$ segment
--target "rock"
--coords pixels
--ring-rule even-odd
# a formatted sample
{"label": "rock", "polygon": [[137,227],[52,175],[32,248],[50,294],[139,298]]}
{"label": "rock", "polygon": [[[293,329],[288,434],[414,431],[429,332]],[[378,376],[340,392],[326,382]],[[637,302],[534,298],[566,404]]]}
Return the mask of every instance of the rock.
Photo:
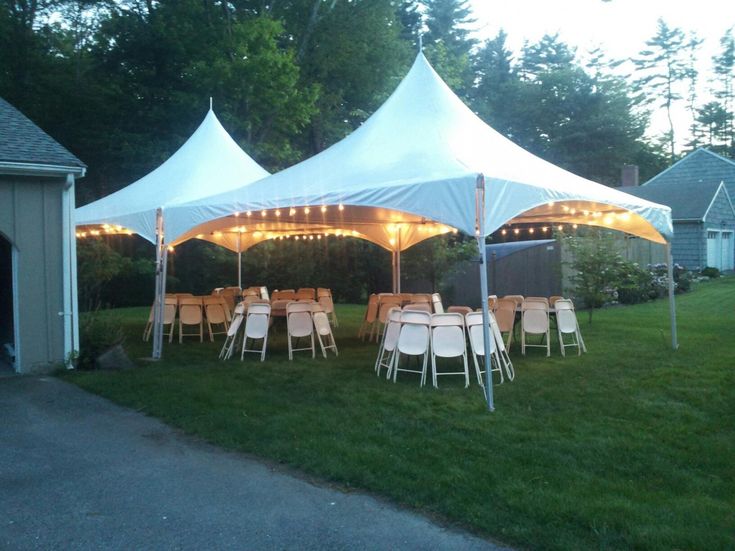
{"label": "rock", "polygon": [[95,361],[95,364],[98,369],[105,370],[128,369],[136,367],[129,358],[121,344],[117,344],[98,356]]}

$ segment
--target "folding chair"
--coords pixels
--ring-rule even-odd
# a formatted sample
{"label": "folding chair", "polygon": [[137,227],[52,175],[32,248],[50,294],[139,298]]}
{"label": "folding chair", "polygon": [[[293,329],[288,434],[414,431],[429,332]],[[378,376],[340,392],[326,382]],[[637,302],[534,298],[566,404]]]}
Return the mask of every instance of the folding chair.
{"label": "folding chair", "polygon": [[261,285],[260,290],[260,295],[262,299],[267,300],[269,301],[270,299],[269,293],[267,287]]}
{"label": "folding chair", "polygon": [[327,314],[323,309],[320,304],[316,303],[311,305],[312,319],[322,354],[326,358],[328,349],[332,349],[336,356],[338,356],[338,349],[331,328]]}
{"label": "folding chair", "polygon": [[300,288],[296,293],[296,300],[316,300],[316,292],[314,288]]}
{"label": "folding chair", "polygon": [[432,299],[432,304],[434,313],[444,313],[444,310],[440,294],[439,293],[435,293],[431,295]]}
{"label": "folding chair", "polygon": [[244,317],[244,304],[242,302],[236,306],[231,323],[228,328],[225,341],[219,355],[220,359],[226,360],[231,357],[235,347],[238,333]]}
{"label": "folding chair", "polygon": [[394,295],[390,296],[381,297],[378,312],[377,318],[371,329],[371,332],[369,340],[372,340],[374,333],[376,343],[381,338],[386,324],[389,310],[393,307],[400,305],[400,297]]}
{"label": "folding chair", "polygon": [[[420,386],[425,385],[429,352],[430,338],[431,314],[425,312],[411,311],[401,311],[401,327],[395,351],[392,371],[394,384],[396,380],[398,371],[420,374]],[[418,357],[423,355],[422,368],[418,370],[400,366],[401,355]]]}
{"label": "folding chair", "polygon": [[[162,322],[163,336],[169,336],[169,342],[172,342],[174,332],[178,301],[175,296],[168,296],[164,300],[163,320]],[[145,342],[149,341],[152,333],[154,316],[154,306],[152,306],[149,315],[148,321],[144,330],[143,339]],[[165,329],[168,324],[169,328],[168,334]]]}
{"label": "folding chair", "polygon": [[400,297],[401,301],[401,305],[409,304],[409,303],[413,302],[412,299],[413,295],[410,293],[400,293],[396,295],[394,295]]}
{"label": "folding chair", "polygon": [[[438,376],[453,375],[465,375],[465,388],[469,387],[469,374],[466,350],[466,339],[464,329],[465,324],[463,316],[458,313],[439,313],[431,316],[431,354],[433,386],[438,389]],[[463,370],[459,372],[437,372],[436,356],[443,358],[462,358]]]}
{"label": "folding chair", "polygon": [[[523,301],[522,307],[521,340],[522,354],[525,355],[527,347],[535,347],[546,348],[547,352],[547,357],[550,356],[550,331],[548,307],[543,301]],[[528,344],[526,341],[526,335],[541,335],[542,337],[542,344]],[[545,344],[543,344],[543,339],[545,339]]]}
{"label": "folding chair", "polygon": [[327,294],[324,294],[318,297],[318,302],[321,307],[326,314],[331,317],[332,324],[333,322],[336,328],[339,326],[332,298],[331,293]]}
{"label": "folding chair", "polygon": [[[201,342],[203,342],[203,322],[202,301],[202,297],[182,297],[178,299],[179,311],[179,343],[183,343],[183,337],[195,336],[199,336]],[[198,327],[198,331],[191,333],[184,333],[184,326]]]}
{"label": "folding chair", "polygon": [[565,298],[561,296],[550,296],[549,299],[549,303],[550,307],[553,307],[554,306],[556,301],[560,299],[561,299]]}
{"label": "folding chair", "polygon": [[489,295],[488,298],[488,307],[490,311],[494,311],[495,310],[497,306],[497,302],[498,298],[497,295]]}
{"label": "folding chair", "polygon": [[511,299],[502,298],[497,300],[494,312],[495,319],[499,330],[501,333],[507,333],[507,339],[505,343],[505,349],[510,350],[511,345],[514,333],[516,310],[516,302]]}
{"label": "folding chair", "polygon": [[[221,334],[227,335],[228,329],[228,320],[225,312],[226,308],[217,296],[208,296],[203,298],[203,302],[206,318],[210,341],[214,343],[214,335]],[[220,331],[215,330],[217,325],[222,326]],[[215,329],[212,328],[214,324]]]}
{"label": "folding chair", "polygon": [[[292,302],[287,303],[286,310],[289,360],[293,360],[293,352],[300,351],[311,350],[313,359],[315,356],[314,333],[314,327],[311,310],[312,304],[305,302]],[[310,337],[310,347],[294,348],[292,338],[300,339],[304,337]]]}
{"label": "folding chair", "polygon": [[[241,355],[241,362],[246,352],[255,353],[260,353],[261,357],[261,362],[264,361],[266,352],[271,309],[270,305],[266,303],[251,303],[247,308],[247,313],[245,316],[245,327],[244,331]],[[263,341],[260,349],[248,348],[247,344],[248,338],[252,341],[261,340]]]}
{"label": "folding chair", "polygon": [[375,364],[375,369],[377,376],[380,376],[381,368],[385,367],[387,371],[387,378],[390,379],[393,359],[393,355],[395,351],[401,326],[401,308],[396,304],[388,313],[388,322],[381,341],[377,358]]}
{"label": "folding chair", "polygon": [[408,304],[403,307],[404,310],[419,311],[426,312],[432,314],[432,308],[430,303],[421,302],[419,303],[412,303]]}
{"label": "folding chair", "polygon": [[[470,312],[465,317],[465,322],[467,327],[475,370],[478,383],[484,388],[483,374],[485,374],[484,365],[485,352],[483,328],[482,312]],[[497,343],[492,331],[492,326],[493,318],[490,318],[490,360],[491,372],[499,372],[501,385],[504,381],[503,372],[497,354]],[[478,356],[482,357],[483,368],[478,361]]]}
{"label": "folding chair", "polygon": [[[555,301],[556,321],[559,341],[562,355],[565,356],[565,347],[576,346],[578,349],[578,355],[586,351],[586,347],[582,338],[572,300],[564,299],[559,299]],[[568,344],[564,342],[563,334],[572,334],[572,342]]]}
{"label": "folding chair", "polygon": [[459,313],[463,315],[463,316],[473,311],[471,307],[465,306],[451,306],[447,308],[447,313]]}
{"label": "folding chair", "polygon": [[522,295],[504,295],[503,299],[515,301],[514,302],[517,308],[520,308],[524,301],[524,296]]}
{"label": "folding chair", "polygon": [[372,333],[372,327],[374,324],[377,317],[379,302],[379,296],[376,294],[371,294],[369,297],[368,303],[363,321],[358,332],[358,338],[361,338],[364,342],[364,337],[366,333]]}
{"label": "folding chair", "polygon": [[424,293],[412,293],[411,303],[425,303],[432,304],[432,295]]}

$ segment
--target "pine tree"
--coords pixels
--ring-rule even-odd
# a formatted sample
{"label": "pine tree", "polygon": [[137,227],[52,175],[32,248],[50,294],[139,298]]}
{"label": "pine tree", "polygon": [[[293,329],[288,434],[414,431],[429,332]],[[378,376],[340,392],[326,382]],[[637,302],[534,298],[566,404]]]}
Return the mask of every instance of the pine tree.
{"label": "pine tree", "polygon": [[721,109],[721,114],[724,118],[720,136],[721,140],[730,148],[731,152],[735,153],[735,92],[733,85],[735,78],[735,40],[732,27],[720,39],[721,52],[713,57],[715,80],[714,96],[718,99]]}
{"label": "pine tree", "polygon": [[685,42],[686,38],[684,32],[679,28],[670,28],[663,19],[659,19],[656,35],[646,42],[648,49],[641,51],[638,58],[634,62],[641,76],[636,79],[635,86],[644,93],[646,102],[661,107],[665,108],[669,125],[669,129],[665,136],[668,143],[671,162],[675,160],[675,129],[671,113],[673,105],[682,98],[679,88],[681,83],[687,76],[687,70]]}

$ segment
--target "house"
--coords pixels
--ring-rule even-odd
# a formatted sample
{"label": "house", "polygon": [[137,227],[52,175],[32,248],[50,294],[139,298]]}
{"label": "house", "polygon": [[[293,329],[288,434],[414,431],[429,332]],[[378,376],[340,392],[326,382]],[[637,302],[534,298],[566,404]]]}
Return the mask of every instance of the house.
{"label": "house", "polygon": [[22,373],[47,371],[67,361],[78,348],[78,334],[76,288],[76,251],[74,213],[75,180],[84,176],[86,168],[84,164],[6,101],[0,98],[0,363]]}
{"label": "house", "polygon": [[635,196],[671,207],[674,229],[672,251],[673,261],[690,269],[702,269],[706,267],[715,267],[722,271],[734,270],[735,264],[735,209],[732,202],[735,197],[735,162],[701,147],[691,153],[641,186],[624,186],[622,190]]}

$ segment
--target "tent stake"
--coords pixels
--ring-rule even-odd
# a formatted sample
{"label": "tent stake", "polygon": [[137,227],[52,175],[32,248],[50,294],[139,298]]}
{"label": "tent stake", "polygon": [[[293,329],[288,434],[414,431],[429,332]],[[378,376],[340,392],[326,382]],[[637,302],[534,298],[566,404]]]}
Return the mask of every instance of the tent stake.
{"label": "tent stake", "polygon": [[483,329],[483,337],[485,372],[485,387],[488,411],[495,411],[492,381],[489,320],[487,259],[485,243],[485,182],[484,175],[480,174],[477,178],[476,191],[476,235],[479,252],[479,262]]}
{"label": "tent stake", "polygon": [[666,243],[668,270],[668,293],[670,317],[672,349],[677,350],[679,346],[677,331],[676,310],[674,294],[674,285],[673,258],[671,248],[671,242]]}

